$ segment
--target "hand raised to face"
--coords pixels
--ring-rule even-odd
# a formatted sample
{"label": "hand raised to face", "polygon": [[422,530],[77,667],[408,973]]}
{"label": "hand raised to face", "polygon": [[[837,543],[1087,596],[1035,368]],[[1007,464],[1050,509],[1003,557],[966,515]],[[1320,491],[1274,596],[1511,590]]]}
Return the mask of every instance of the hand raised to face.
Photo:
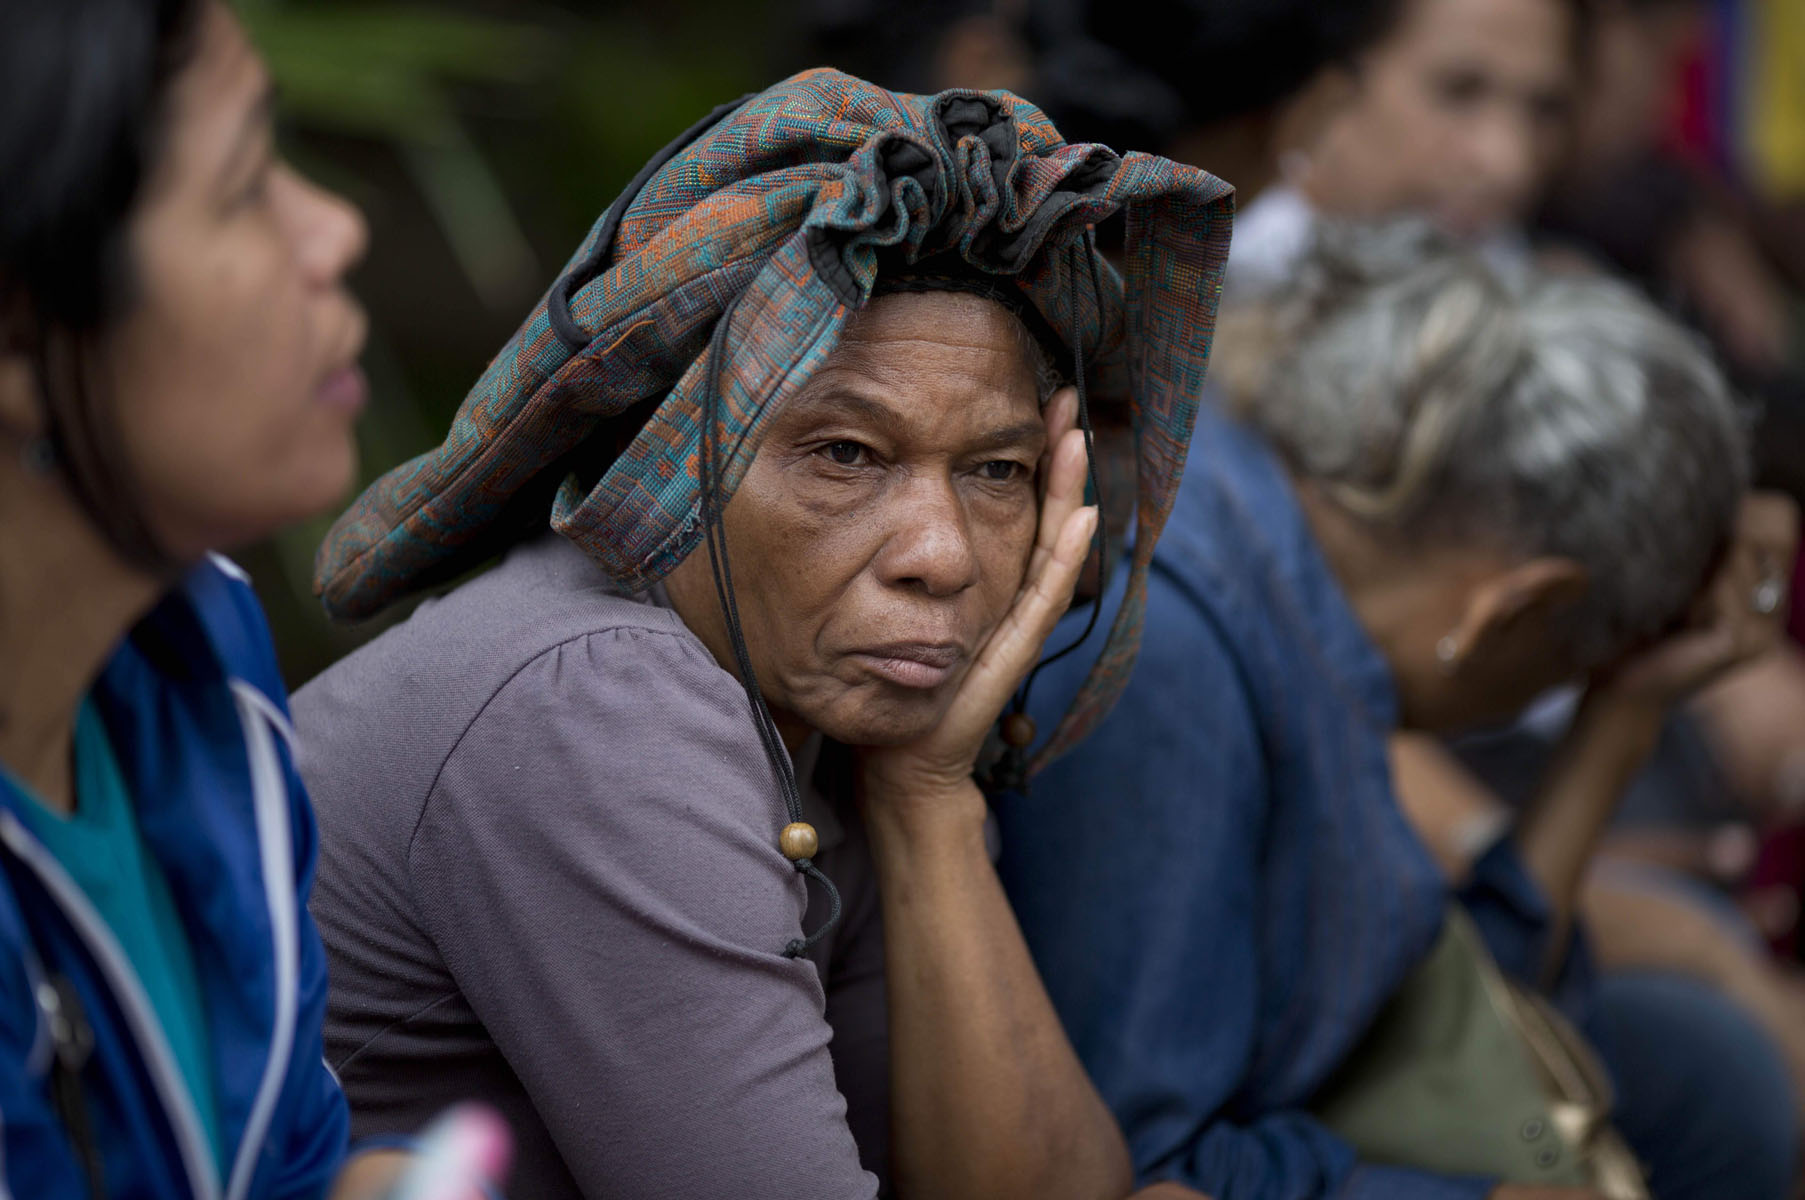
{"label": "hand raised to face", "polygon": [[878,789],[892,802],[932,803],[934,797],[968,788],[975,760],[993,723],[1036,660],[1059,618],[1068,610],[1096,530],[1098,509],[1082,504],[1087,466],[1083,434],[1076,429],[1077,395],[1068,388],[1057,394],[1046,410],[1049,449],[1043,470],[1043,495],[1038,534],[1023,583],[1009,611],[984,646],[940,722],[924,736],[901,746],[863,752],[861,765],[867,791]]}
{"label": "hand raised to face", "polygon": [[[1043,404],[1033,345],[1017,317],[997,302],[968,294],[941,292],[880,296],[854,318],[833,353],[771,419],[754,460],[724,513],[734,590],[754,672],[786,741],[813,730],[852,747],[895,746],[916,742],[943,723],[985,649],[1017,603],[1024,579],[1040,576],[1056,537],[1044,524],[1041,499],[1057,519],[1080,500],[1048,482],[1065,461],[1049,458],[1050,434],[1072,436],[1075,406],[1070,396]],[[724,665],[734,669],[705,553],[681,563],[666,584],[677,611]],[[1080,449],[1072,478],[1081,490],[1083,469]]]}
{"label": "hand raised to face", "polygon": [[1787,614],[1787,591],[1798,550],[1800,518],[1796,503],[1777,493],[1753,493],[1744,500],[1730,546],[1713,578],[1700,594],[1685,627],[1654,646],[1637,652],[1613,667],[1594,683],[1593,699],[1659,708],[1678,702],[1735,667],[1747,663],[1776,646],[1783,635]]}

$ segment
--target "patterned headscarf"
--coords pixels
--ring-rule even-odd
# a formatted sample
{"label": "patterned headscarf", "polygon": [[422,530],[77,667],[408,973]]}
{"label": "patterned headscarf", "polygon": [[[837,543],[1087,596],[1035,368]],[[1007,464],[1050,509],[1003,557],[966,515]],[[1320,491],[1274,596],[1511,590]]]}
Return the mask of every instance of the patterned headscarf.
{"label": "patterned headscarf", "polygon": [[[1038,766],[1083,737],[1120,693],[1139,645],[1150,550],[1172,506],[1204,381],[1232,218],[1232,188],[1206,172],[1147,155],[1065,143],[1038,108],[1006,92],[951,91],[930,97],[893,93],[832,70],[808,71],[709,117],[656,158],[593,229],[563,274],[468,395],[442,445],[379,478],[339,520],[320,549],[314,584],[332,616],[366,618],[409,591],[456,577],[547,518],[627,591],[644,590],[668,574],[702,539],[703,412],[712,411],[723,500],[740,481],[773,414],[832,353],[850,316],[871,297],[880,266],[950,252],[1016,290],[1083,364],[1091,396],[1130,411],[1136,450],[1138,535],[1126,600],[1074,708],[1035,758]],[[574,456],[611,417],[652,409],[637,436],[589,489],[568,471]],[[1086,227],[1125,209],[1128,244],[1123,275],[1095,254]]]}

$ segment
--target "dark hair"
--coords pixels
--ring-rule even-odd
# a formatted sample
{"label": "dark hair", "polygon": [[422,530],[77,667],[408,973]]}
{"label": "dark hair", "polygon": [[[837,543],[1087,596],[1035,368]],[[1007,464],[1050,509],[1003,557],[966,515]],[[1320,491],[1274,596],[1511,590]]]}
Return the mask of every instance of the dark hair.
{"label": "dark hair", "polygon": [[93,366],[99,336],[131,306],[135,284],[128,244],[130,220],[162,144],[170,84],[190,58],[205,0],[0,0],[0,195],[0,346],[31,356],[42,392],[52,452],[71,489],[98,526],[133,562],[160,567],[166,564],[136,502]]}
{"label": "dark hair", "polygon": [[[912,0],[907,5],[887,0],[806,0],[795,8],[795,34],[785,41],[800,45],[807,63],[828,63],[894,91],[935,92],[947,85],[938,75],[936,59],[947,33],[963,19],[988,14],[993,6],[984,0]],[[786,58],[785,69],[793,67]]]}
{"label": "dark hair", "polygon": [[1044,106],[1068,141],[1100,141],[1119,148],[1162,150],[1185,129],[1272,110],[1329,65],[1348,61],[1389,32],[1397,19],[1402,0],[1029,0],[1028,33],[1038,58],[1033,98]]}

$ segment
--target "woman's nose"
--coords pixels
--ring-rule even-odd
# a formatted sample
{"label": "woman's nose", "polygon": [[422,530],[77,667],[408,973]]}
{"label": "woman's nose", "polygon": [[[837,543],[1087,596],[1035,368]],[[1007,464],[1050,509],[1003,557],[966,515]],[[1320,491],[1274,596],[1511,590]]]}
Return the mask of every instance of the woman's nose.
{"label": "woman's nose", "polygon": [[877,563],[885,583],[919,588],[934,597],[951,596],[978,583],[979,565],[966,508],[949,480],[937,479],[896,490],[887,501],[892,507],[886,522],[892,531]]}
{"label": "woman's nose", "polygon": [[295,210],[294,228],[300,260],[309,277],[322,284],[335,285],[363,258],[369,243],[368,223],[357,207],[342,197],[316,185],[301,175],[291,172]]}
{"label": "woman's nose", "polygon": [[1535,131],[1530,115],[1501,104],[1475,125],[1467,147],[1469,165],[1493,195],[1509,199],[1525,195],[1533,188],[1537,156]]}

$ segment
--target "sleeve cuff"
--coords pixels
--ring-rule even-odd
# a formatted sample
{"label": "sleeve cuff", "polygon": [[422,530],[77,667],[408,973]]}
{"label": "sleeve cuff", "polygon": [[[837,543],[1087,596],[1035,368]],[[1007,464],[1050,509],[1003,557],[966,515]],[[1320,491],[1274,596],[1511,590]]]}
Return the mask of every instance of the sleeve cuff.
{"label": "sleeve cuff", "polygon": [[1495,961],[1506,975],[1546,996],[1571,1020],[1589,1032],[1593,1027],[1595,990],[1597,971],[1583,926],[1576,916],[1549,974],[1551,960],[1552,910],[1544,892],[1527,870],[1512,836],[1503,836],[1476,861],[1470,881],[1460,892],[1460,900],[1472,917]]}
{"label": "sleeve cuff", "polygon": [[1473,918],[1495,960],[1507,974],[1524,982],[1537,982],[1545,959],[1553,915],[1548,900],[1523,863],[1512,836],[1501,836],[1474,863],[1470,879],[1461,890],[1460,899]]}

